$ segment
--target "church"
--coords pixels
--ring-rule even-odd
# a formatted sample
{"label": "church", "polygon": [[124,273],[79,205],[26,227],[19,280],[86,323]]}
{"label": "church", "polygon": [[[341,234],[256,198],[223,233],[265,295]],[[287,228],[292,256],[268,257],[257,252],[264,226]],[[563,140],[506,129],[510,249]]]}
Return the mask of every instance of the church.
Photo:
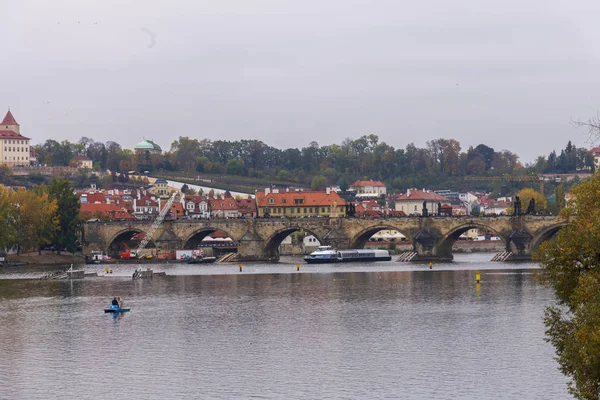
{"label": "church", "polygon": [[0,124],[0,165],[15,166],[21,165],[26,166],[30,166],[30,139],[21,135],[20,132],[20,126],[15,119],[10,110],[9,109],[6,115]]}

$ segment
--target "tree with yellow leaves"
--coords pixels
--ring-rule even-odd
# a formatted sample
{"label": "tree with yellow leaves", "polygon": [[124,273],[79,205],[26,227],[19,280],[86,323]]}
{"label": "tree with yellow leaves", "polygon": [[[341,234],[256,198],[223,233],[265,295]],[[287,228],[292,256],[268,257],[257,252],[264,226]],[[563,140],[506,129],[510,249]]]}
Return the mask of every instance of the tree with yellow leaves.
{"label": "tree with yellow leaves", "polygon": [[57,227],[58,220],[56,216],[57,206],[56,201],[49,200],[47,193],[37,193],[31,190],[19,189],[14,192],[9,192],[8,201],[7,224],[12,233],[11,239],[8,243],[8,246],[14,248],[19,253],[25,250],[39,250],[40,245],[49,243],[50,232]]}
{"label": "tree with yellow leaves", "polygon": [[[545,197],[540,193],[530,188],[526,188],[517,192],[516,196],[518,196],[521,202],[521,213],[525,213],[532,198],[534,199],[536,213],[547,213],[547,201]],[[506,214],[508,215],[512,215],[514,211],[514,206],[507,207]]]}
{"label": "tree with yellow leaves", "polygon": [[600,195],[600,174],[596,173],[591,179],[582,183],[573,189],[575,197],[560,214],[570,221],[557,235],[556,240],[544,242],[535,256],[541,261],[542,268],[539,275],[542,282],[554,289],[558,305],[550,307],[546,310],[545,320],[547,340],[554,345],[562,372],[571,379],[568,390],[578,399],[595,400],[600,399]]}

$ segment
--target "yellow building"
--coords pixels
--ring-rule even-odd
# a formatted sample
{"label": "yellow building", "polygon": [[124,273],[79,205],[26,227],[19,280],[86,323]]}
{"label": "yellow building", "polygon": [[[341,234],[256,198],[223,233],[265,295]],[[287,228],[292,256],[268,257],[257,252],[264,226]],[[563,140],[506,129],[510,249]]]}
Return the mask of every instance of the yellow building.
{"label": "yellow building", "polygon": [[345,216],[345,202],[336,192],[332,191],[329,188],[325,191],[289,191],[281,192],[277,189],[267,189],[263,192],[257,192],[255,197],[257,206],[257,213],[259,217],[264,217],[266,214],[272,217],[307,217],[311,216],[334,217],[338,217]]}
{"label": "yellow building", "polygon": [[13,116],[10,110],[9,110],[0,125],[0,165],[14,166],[19,165],[30,166],[30,139],[21,135],[20,132],[20,127]]}

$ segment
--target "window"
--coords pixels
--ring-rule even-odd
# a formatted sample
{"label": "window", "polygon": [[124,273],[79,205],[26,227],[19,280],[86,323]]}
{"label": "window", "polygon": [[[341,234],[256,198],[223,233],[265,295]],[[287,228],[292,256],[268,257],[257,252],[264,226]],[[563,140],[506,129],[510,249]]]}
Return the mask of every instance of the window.
{"label": "window", "polygon": [[270,203],[268,204],[274,204],[275,202],[274,198],[269,198],[268,202]]}
{"label": "window", "polygon": [[303,211],[305,213],[307,213],[307,208],[304,208]]}
{"label": "window", "polygon": [[309,213],[312,213],[313,212],[313,208],[311,206],[309,209]]}
{"label": "window", "polygon": [[295,212],[295,208],[291,208],[291,213],[293,214]]}
{"label": "window", "polygon": [[304,204],[304,199],[294,199],[294,204]]}

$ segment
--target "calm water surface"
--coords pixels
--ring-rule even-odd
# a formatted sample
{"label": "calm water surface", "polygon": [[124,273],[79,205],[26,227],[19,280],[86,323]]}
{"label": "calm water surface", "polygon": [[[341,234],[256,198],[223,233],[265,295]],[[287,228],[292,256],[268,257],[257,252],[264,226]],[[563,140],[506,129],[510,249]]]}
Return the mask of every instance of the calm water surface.
{"label": "calm water surface", "polygon": [[[544,342],[543,309],[554,300],[551,291],[533,283],[533,264],[513,265],[487,262],[490,254],[457,256],[457,263],[433,266],[392,263],[362,265],[302,266],[296,273],[294,257],[277,264],[247,264],[241,274],[236,265],[152,265],[154,271],[167,271],[167,277],[131,281],[132,265],[113,266],[113,275],[82,280],[50,281],[36,279],[49,269],[6,269],[0,272],[0,399],[163,399],[180,398],[231,399],[569,399],[564,378],[557,369],[552,347]],[[102,312],[113,296],[123,296],[132,312],[116,317]],[[482,269],[482,283],[476,286],[474,269]],[[91,266],[88,270],[103,273],[104,266]]]}

